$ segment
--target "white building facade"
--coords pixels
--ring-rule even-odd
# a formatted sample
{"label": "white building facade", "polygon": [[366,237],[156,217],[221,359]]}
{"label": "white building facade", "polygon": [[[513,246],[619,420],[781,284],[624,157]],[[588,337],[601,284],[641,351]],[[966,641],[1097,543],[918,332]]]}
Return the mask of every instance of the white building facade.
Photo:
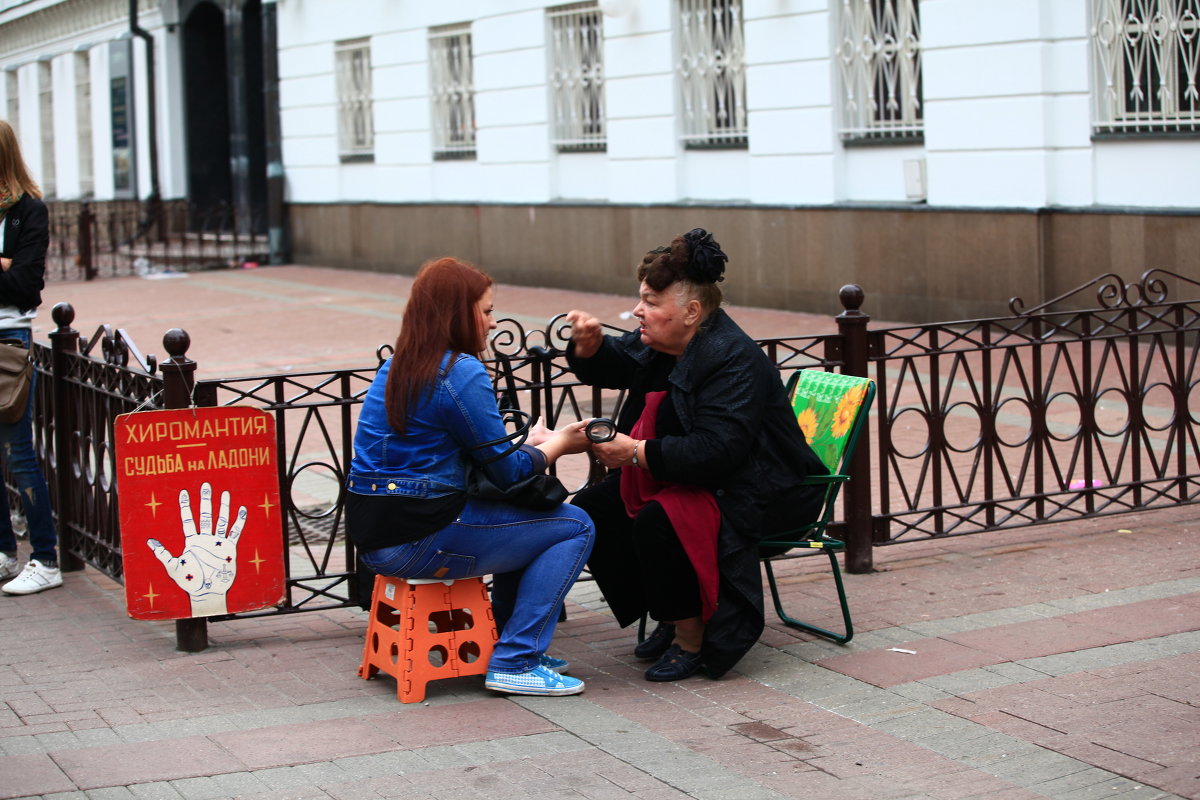
{"label": "white building facade", "polygon": [[[699,224],[746,257],[786,273],[776,284],[761,271],[733,300],[803,308],[819,306],[843,283],[858,280],[909,318],[985,312],[1014,294],[1043,299],[1110,268],[1128,275],[1154,265],[1194,276],[1200,188],[1200,0],[592,0],[570,3],[529,0],[267,0],[139,0],[139,23],[155,40],[159,181],[165,198],[193,195],[222,157],[255,185],[268,174],[283,181],[296,260],[411,271],[424,259],[450,252],[475,260],[504,279],[619,291],[629,288],[626,265],[673,234]],[[117,0],[0,0],[0,110],[18,123],[28,159],[55,198],[145,196],[148,191],[145,48],[129,36],[128,3]],[[227,124],[234,146],[216,153],[199,151],[204,106],[191,99],[200,49],[180,40],[206,6],[237,19],[269,5],[277,22],[279,160],[254,158],[257,124],[237,126],[236,88]],[[130,75],[132,119],[118,109],[122,69]],[[555,256],[582,240],[589,255],[564,266]],[[130,129],[130,152],[122,153],[114,124]]]}
{"label": "white building facade", "polygon": [[[1200,6],[1192,0],[633,0],[562,5],[528,0],[451,1],[418,4],[381,0],[347,0],[333,4],[281,0],[279,45],[285,160],[292,201],[443,202],[525,203],[574,200],[626,203],[729,202],[776,205],[924,202],[932,206],[1003,208],[1083,207],[1200,208],[1200,152],[1197,80]],[[439,160],[434,92],[438,32],[457,27],[469,41],[470,93],[473,98],[474,151],[468,158]],[[369,53],[374,144],[371,161],[339,160],[336,49],[345,41],[358,42]],[[555,147],[556,71],[582,73],[598,63],[604,127],[599,149]],[[689,138],[688,56],[696,71],[710,58],[731,73],[731,125],[743,135],[723,143]],[[555,13],[576,10],[600,40],[595,54],[556,48]],[[911,105],[909,119],[871,129],[871,103],[885,116],[889,102]],[[1132,98],[1139,89],[1126,79],[1141,77],[1146,114]],[[710,74],[697,91],[720,94]],[[688,53],[689,37],[710,39]],[[717,31],[724,16],[734,32]]]}

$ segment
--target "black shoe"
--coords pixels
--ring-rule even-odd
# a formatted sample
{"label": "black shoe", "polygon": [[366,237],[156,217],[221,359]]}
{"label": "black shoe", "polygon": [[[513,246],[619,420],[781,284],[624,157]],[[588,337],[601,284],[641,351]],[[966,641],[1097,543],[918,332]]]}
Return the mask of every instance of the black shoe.
{"label": "black shoe", "polygon": [[659,622],[657,626],[646,639],[637,645],[633,652],[636,658],[643,660],[656,660],[672,645],[675,633],[675,627],[674,623]]}
{"label": "black shoe", "polygon": [[695,674],[701,667],[701,652],[694,653],[682,650],[678,645],[673,644],[662,656],[659,660],[646,671],[645,676],[647,680],[660,682],[681,680]]}

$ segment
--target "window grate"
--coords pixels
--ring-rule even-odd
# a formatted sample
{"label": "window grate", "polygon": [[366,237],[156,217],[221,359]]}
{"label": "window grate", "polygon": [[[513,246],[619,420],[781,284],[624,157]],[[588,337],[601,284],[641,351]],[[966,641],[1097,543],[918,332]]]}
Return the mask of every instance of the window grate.
{"label": "window grate", "polygon": [[923,117],[920,30],[917,0],[840,0],[838,42],[835,55],[840,75],[842,120],[840,133],[843,140],[889,140],[906,141],[920,138],[923,133]]}
{"label": "window grate", "polygon": [[603,24],[601,14],[596,3],[580,3],[546,10],[550,26],[550,79],[553,119],[552,141],[558,150],[604,150],[606,146],[606,119],[603,72]]}
{"label": "window grate", "polygon": [[434,158],[438,160],[475,158],[476,141],[471,36],[469,25],[456,25],[431,29],[429,34],[431,93],[433,108],[433,136]]}
{"label": "window grate", "polygon": [[680,50],[677,68],[682,92],[683,141],[687,147],[747,147],[746,82],[742,6],[740,0],[680,0]]}
{"label": "window grate", "polygon": [[374,155],[372,76],[369,39],[338,42],[335,52],[338,107],[338,140],[340,157],[343,161],[372,160]]}
{"label": "window grate", "polygon": [[1200,130],[1200,91],[1196,85],[1200,68],[1200,0],[1093,0],[1091,33],[1095,67],[1095,130],[1100,133],[1130,133],[1195,132]]}
{"label": "window grate", "polygon": [[20,109],[19,90],[19,77],[16,68],[11,68],[5,71],[6,79],[7,104],[6,119],[19,138],[20,135],[20,126],[19,113]]}

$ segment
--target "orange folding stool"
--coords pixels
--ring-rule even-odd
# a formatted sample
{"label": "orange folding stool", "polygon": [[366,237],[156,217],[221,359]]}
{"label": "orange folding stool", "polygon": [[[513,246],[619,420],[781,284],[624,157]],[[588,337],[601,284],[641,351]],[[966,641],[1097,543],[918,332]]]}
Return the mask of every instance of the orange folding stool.
{"label": "orange folding stool", "polygon": [[368,680],[380,670],[396,678],[398,699],[403,703],[421,702],[424,698],[428,681],[467,675],[484,675],[497,637],[493,613],[486,586],[481,578],[450,580],[396,578],[376,575],[359,676]]}

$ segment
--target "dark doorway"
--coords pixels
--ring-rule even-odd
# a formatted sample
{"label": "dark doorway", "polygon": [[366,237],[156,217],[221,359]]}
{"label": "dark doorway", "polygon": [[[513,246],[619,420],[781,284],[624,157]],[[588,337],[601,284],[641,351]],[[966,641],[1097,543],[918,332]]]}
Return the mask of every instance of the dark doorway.
{"label": "dark doorway", "polygon": [[183,43],[188,196],[198,214],[205,216],[233,199],[230,165],[230,136],[225,22],[223,12],[213,3],[201,2],[194,6],[182,25]]}
{"label": "dark doorway", "polygon": [[249,191],[253,229],[254,233],[262,234],[266,232],[266,213],[267,191],[265,130],[262,0],[248,0],[243,7],[244,81],[246,104],[246,136]]}

